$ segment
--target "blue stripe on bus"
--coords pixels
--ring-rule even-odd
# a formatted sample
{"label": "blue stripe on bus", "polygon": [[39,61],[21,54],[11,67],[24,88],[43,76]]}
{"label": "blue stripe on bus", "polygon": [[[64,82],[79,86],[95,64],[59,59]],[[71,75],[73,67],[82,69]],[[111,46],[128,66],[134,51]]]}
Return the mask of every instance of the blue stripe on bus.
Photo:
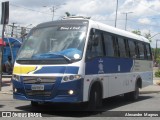
{"label": "blue stripe on bus", "polygon": [[78,74],[79,67],[73,67],[69,66],[71,67],[66,67],[66,69],[65,73]]}
{"label": "blue stripe on bus", "polygon": [[[121,73],[130,72],[131,69],[133,65],[133,59],[125,58],[97,58],[90,60],[86,62],[85,74],[88,75],[94,74],[98,74],[102,73],[100,74],[115,73]],[[101,71],[100,69],[100,63],[101,63],[103,67]],[[120,68],[117,67],[120,66]]]}
{"label": "blue stripe on bus", "polygon": [[45,66],[43,67],[39,70],[35,71],[34,74],[38,74],[53,73],[63,73],[74,74],[78,74],[79,67],[71,66],[66,66],[68,67],[64,66]]}

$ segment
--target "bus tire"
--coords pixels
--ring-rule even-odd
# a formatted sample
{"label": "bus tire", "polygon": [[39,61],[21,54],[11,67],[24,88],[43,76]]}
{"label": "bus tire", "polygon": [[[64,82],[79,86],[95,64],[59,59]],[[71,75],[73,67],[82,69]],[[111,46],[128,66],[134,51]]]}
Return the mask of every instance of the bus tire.
{"label": "bus tire", "polygon": [[31,100],[31,105],[32,107],[36,107],[40,104],[38,102],[32,101]]}
{"label": "bus tire", "polygon": [[135,89],[135,90],[131,92],[127,93],[124,94],[125,99],[134,101],[138,100],[139,96],[139,87],[137,83],[136,82]]}
{"label": "bus tire", "polygon": [[100,86],[98,85],[94,85],[91,89],[90,94],[88,106],[88,109],[91,111],[95,110],[96,108],[100,108],[102,105],[102,90]]}

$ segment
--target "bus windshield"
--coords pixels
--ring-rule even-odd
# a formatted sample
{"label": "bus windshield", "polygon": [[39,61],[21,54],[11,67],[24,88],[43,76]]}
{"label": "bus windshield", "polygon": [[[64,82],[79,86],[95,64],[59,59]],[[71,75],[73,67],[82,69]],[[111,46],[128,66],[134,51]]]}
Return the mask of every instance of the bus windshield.
{"label": "bus windshield", "polygon": [[82,25],[60,25],[58,26],[46,27],[33,29],[28,36],[24,42],[24,43],[21,48],[17,57],[17,61],[27,61],[31,60],[32,61],[36,60],[36,61],[40,60],[47,61],[47,60],[52,61],[55,63],[56,61],[68,62],[73,62],[81,59],[82,58],[83,50],[85,42],[86,32],[86,26]]}

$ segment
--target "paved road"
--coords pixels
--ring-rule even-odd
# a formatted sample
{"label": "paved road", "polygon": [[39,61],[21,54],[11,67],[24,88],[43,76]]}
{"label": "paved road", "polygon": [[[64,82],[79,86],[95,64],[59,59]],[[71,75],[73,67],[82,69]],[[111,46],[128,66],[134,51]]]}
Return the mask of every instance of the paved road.
{"label": "paved road", "polygon": [[[94,120],[92,119],[99,120],[110,120],[108,119],[117,120],[121,119],[123,120],[124,118],[117,117],[118,118],[108,117],[105,116],[109,116],[109,112],[112,111],[160,111],[160,103],[159,105],[160,97],[160,92],[159,86],[153,86],[146,88],[143,89],[143,91],[157,91],[157,93],[155,93],[149,94],[151,92],[147,92],[148,94],[142,94],[141,93],[140,98],[137,102],[133,102],[125,101],[122,96],[111,98],[105,100],[102,108],[97,111],[93,112],[87,112],[82,110],[84,110],[83,107],[78,105],[74,106],[70,104],[61,104],[55,105],[56,104],[42,105],[41,106],[36,108],[32,108],[29,101],[23,101],[15,100],[13,99],[11,94],[12,92],[12,86],[10,86],[10,83],[6,82],[4,82],[3,90],[4,91],[0,92],[0,111],[11,111],[30,112],[37,112],[41,113],[46,116],[51,116],[53,117],[48,117],[42,118],[43,120],[46,119],[59,119],[61,120],[66,119],[64,120],[78,119],[78,118],[86,120]],[[114,116],[118,116],[119,114],[120,113],[113,112]],[[130,120],[133,118],[126,118],[125,119]],[[145,120],[150,120],[150,118],[145,118]],[[13,120],[17,120],[17,118],[12,118]],[[157,119],[157,120],[160,118],[154,118],[154,120]],[[75,112],[75,110],[80,110],[77,112]],[[137,118],[143,120],[142,116],[141,118]],[[36,119],[38,120],[42,119],[40,118]],[[134,120],[136,120],[136,118],[134,118]]]}
{"label": "paved road", "polygon": [[[139,100],[135,102],[125,101],[123,97],[121,96],[111,98],[104,100],[103,107],[97,111],[93,112],[89,112],[83,111],[83,107],[78,105],[64,104],[54,104],[40,105],[39,107],[35,108],[31,107],[29,101],[21,101],[12,99],[12,95],[6,94],[0,94],[1,99],[0,100],[0,111],[17,111],[36,112],[44,113],[42,114],[45,115],[55,117],[70,117],[77,118],[82,117],[80,118],[89,117],[97,117],[97,119],[107,116],[109,110],[110,111],[160,111],[160,103],[159,105],[160,99],[160,93],[154,93],[150,94],[141,94],[140,98]],[[72,112],[76,110],[78,110],[78,112]],[[115,112],[114,113],[116,116]]]}

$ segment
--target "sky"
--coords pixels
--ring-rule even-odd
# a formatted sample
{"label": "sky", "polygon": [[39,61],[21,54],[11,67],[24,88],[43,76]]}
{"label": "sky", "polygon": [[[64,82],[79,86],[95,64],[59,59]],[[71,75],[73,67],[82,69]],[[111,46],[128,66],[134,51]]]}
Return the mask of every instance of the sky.
{"label": "sky", "polygon": [[[65,16],[65,12],[69,12],[71,15],[86,16],[91,17],[92,20],[98,21],[109,25],[114,27],[115,26],[115,22],[116,8],[117,0],[8,0],[10,5],[9,25],[10,24],[15,23],[20,26],[27,27],[33,27],[40,23],[44,22],[51,21],[53,16],[53,20],[56,20],[61,19]],[[142,34],[143,35],[150,32],[152,37],[156,34],[158,34],[156,36],[152,38],[151,46],[155,48],[156,40],[160,38],[160,34],[156,33],[160,33],[160,0],[118,0],[117,26],[116,27],[125,30],[126,14],[124,13],[128,13],[127,16],[127,31],[140,30]],[[55,11],[54,14],[54,18],[53,15],[53,8],[54,7]],[[4,0],[0,0],[0,3],[6,1]],[[0,7],[0,17],[1,15],[1,5]],[[160,47],[160,42],[158,42],[158,47]],[[1,30],[2,26],[0,26],[0,32],[1,34]]]}

